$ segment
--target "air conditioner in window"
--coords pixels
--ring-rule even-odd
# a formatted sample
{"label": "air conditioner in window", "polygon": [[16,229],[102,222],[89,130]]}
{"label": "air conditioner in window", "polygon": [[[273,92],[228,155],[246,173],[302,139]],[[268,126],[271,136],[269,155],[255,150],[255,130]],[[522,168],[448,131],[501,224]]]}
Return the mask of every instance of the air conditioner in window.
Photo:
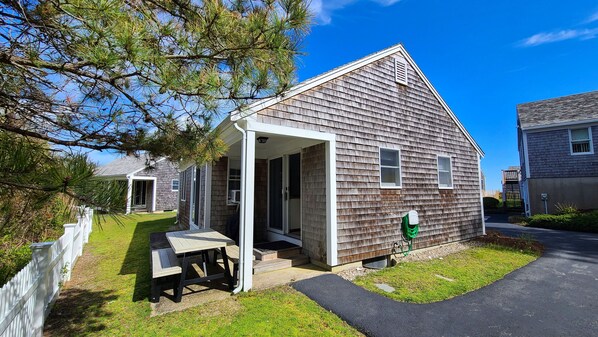
{"label": "air conditioner in window", "polygon": [[228,198],[230,203],[239,203],[240,201],[240,190],[230,190],[229,192],[229,196]]}

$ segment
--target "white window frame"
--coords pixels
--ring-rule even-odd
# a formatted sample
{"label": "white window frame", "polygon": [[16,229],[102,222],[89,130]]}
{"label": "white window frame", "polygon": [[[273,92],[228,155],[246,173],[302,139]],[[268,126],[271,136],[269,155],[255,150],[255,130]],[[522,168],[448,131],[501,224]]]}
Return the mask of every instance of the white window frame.
{"label": "white window frame", "polygon": [[[172,179],[171,182],[171,191],[176,192],[174,191],[179,191],[180,189],[180,180],[178,179]],[[172,188],[174,187],[174,185],[173,187],[175,180],[177,183],[177,189]]]}
{"label": "white window frame", "polygon": [[[452,166],[453,159],[451,156],[447,155],[437,155],[437,170],[438,188],[440,189],[444,189],[449,190],[454,189],[453,168],[453,164]],[[441,158],[448,158],[449,160],[449,165],[450,169],[449,174],[450,172],[450,186],[441,186],[440,181],[440,170],[439,159]]]}
{"label": "white window frame", "polygon": [[[379,147],[379,156],[378,160],[379,168],[379,178],[380,188],[385,189],[398,189],[402,188],[402,175],[401,154],[401,150],[396,148]],[[399,172],[399,185],[387,183],[383,183],[382,178],[382,170],[383,166],[381,161],[382,156],[381,153],[384,150],[393,151],[397,152],[398,156],[398,167],[384,166],[388,168],[398,168]]]}
{"label": "white window frame", "polygon": [[585,155],[594,154],[593,143],[592,132],[592,128],[590,125],[589,127],[585,127],[586,130],[587,128],[588,132],[589,152],[573,152],[573,148],[572,131],[574,130],[583,129],[585,128],[583,127],[576,128],[572,128],[568,129],[569,139],[570,154],[573,155]]}
{"label": "white window frame", "polygon": [[[229,202],[229,194],[230,188],[229,190],[230,176],[230,164],[231,160],[235,160],[239,162],[239,169],[241,169],[242,164],[240,158],[234,158],[228,157],[227,164],[227,180],[226,197],[226,204],[227,206],[231,206],[238,205],[238,203],[233,203]],[[239,182],[241,182],[241,178],[239,175]]]}

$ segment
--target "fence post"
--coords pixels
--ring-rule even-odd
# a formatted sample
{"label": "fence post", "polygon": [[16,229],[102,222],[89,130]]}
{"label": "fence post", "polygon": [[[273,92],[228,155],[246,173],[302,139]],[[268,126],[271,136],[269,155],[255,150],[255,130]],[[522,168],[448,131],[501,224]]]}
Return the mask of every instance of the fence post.
{"label": "fence post", "polygon": [[88,207],[86,207],[84,213],[85,228],[85,232],[84,243],[88,243],[89,242],[89,238],[91,231],[92,219],[90,215],[91,213],[91,209]]}
{"label": "fence post", "polygon": [[66,232],[67,229],[71,231],[71,234],[69,238],[68,242],[70,246],[69,251],[68,253],[70,257],[68,261],[69,263],[69,269],[72,269],[74,261],[76,260],[77,256],[76,240],[75,237],[77,223],[71,223],[69,224],[62,225],[64,226]]}
{"label": "fence post", "polygon": [[89,209],[89,232],[91,233],[93,229],[93,221],[94,213],[94,209],[90,208]]}
{"label": "fence post", "polygon": [[39,281],[35,294],[35,300],[33,312],[33,336],[42,336],[45,316],[45,310],[47,303],[46,303],[48,292],[47,276],[48,272],[48,268],[50,261],[49,250],[53,243],[54,242],[46,242],[44,243],[35,243],[31,245],[32,253],[32,260],[34,261],[38,275]]}
{"label": "fence post", "polygon": [[68,263],[67,272],[65,276],[65,281],[70,281],[71,277],[71,271],[73,267],[73,262],[74,258],[73,253],[75,228],[76,224],[63,224],[65,236],[66,236],[65,241],[68,247],[65,251],[65,259]]}
{"label": "fence post", "polygon": [[77,256],[82,256],[83,250],[85,232],[84,223],[84,217],[78,214],[77,219],[77,225],[79,230],[79,234],[77,240],[77,247],[78,251],[77,252]]}

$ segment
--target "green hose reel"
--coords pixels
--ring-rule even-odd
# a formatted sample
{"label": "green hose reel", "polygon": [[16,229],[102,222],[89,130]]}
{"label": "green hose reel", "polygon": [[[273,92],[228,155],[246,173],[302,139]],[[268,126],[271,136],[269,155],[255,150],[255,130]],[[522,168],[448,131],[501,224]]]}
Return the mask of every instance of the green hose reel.
{"label": "green hose reel", "polygon": [[[405,256],[407,256],[412,249],[413,239],[418,235],[419,229],[419,219],[417,211],[411,210],[402,217],[401,225],[402,239],[400,242],[396,242],[393,251],[397,250]],[[407,244],[407,249],[402,248],[404,243]]]}

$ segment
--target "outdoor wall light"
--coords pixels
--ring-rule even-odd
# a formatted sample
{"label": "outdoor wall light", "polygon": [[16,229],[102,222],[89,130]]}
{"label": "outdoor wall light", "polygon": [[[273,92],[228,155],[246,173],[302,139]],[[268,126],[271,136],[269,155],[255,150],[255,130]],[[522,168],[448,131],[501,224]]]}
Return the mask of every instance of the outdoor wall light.
{"label": "outdoor wall light", "polygon": [[257,139],[258,143],[265,144],[267,142],[268,138],[269,137],[258,137]]}

